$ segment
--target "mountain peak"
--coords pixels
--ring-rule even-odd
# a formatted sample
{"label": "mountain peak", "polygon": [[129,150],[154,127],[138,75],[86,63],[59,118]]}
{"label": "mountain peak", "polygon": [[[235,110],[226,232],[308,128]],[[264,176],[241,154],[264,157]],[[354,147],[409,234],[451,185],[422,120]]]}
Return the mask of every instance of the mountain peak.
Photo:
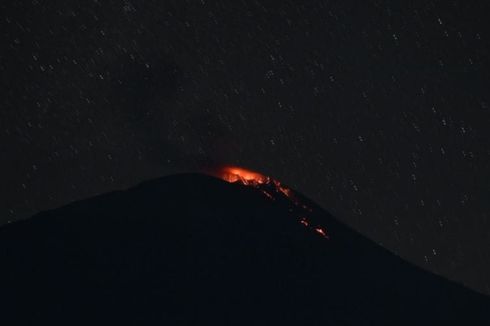
{"label": "mountain peak", "polygon": [[217,177],[201,174],[182,174],[148,181],[128,190],[115,192],[78,202],[50,211],[41,213],[29,220],[0,228],[0,258],[6,267],[0,271],[2,308],[1,319],[18,324],[29,324],[34,322],[69,323],[103,321],[130,321],[140,324],[159,323],[243,325],[271,323],[313,325],[424,325],[490,322],[488,298],[409,264],[341,223],[326,211],[278,181],[258,173],[232,168]]}

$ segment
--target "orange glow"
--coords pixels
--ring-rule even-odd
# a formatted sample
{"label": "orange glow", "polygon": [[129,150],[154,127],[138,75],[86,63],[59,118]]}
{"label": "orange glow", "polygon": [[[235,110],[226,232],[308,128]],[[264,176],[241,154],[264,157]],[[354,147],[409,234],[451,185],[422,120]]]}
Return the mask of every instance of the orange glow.
{"label": "orange glow", "polygon": [[[280,183],[280,182],[262,174],[238,167],[232,166],[224,166],[214,173],[216,175],[225,181],[232,183],[236,183],[256,188],[269,199],[273,201],[277,199],[286,197],[292,205],[288,208],[290,212],[297,211],[301,214],[308,213],[314,212],[311,208],[303,203],[295,196],[293,191]],[[299,222],[304,226],[327,239],[330,239],[325,229],[318,226],[313,226],[309,219],[303,216],[304,217],[299,217]]]}
{"label": "orange glow", "polygon": [[[275,190],[281,193],[295,202],[295,204],[300,205],[294,198],[292,191],[288,188],[282,185],[280,182],[269,177],[256,172],[251,171],[243,168],[230,166],[225,166],[220,169],[219,173],[219,177],[228,182],[233,183],[240,183],[244,185],[249,185],[256,186],[265,184],[274,186]],[[272,199],[269,192],[262,191],[266,196]],[[305,205],[302,206],[306,207]]]}
{"label": "orange glow", "polygon": [[328,235],[327,235],[325,230],[319,227],[315,228],[315,231],[319,234],[325,238],[329,239],[327,238],[329,238]]}
{"label": "orange glow", "polygon": [[241,183],[245,185],[254,185],[265,184],[270,182],[270,178],[258,173],[252,171],[237,167],[225,167],[221,169],[220,173],[221,178],[231,183],[237,182]]}

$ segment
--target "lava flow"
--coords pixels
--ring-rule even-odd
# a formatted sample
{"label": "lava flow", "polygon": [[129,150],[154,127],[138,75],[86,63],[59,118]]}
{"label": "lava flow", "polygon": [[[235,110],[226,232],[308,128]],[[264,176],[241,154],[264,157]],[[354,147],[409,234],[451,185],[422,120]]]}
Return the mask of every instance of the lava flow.
{"label": "lava flow", "polygon": [[293,204],[295,208],[301,210],[303,216],[299,217],[299,222],[304,226],[312,230],[323,237],[329,240],[329,236],[324,228],[312,224],[304,215],[312,211],[312,209],[298,200],[294,195],[292,190],[280,183],[280,182],[262,174],[238,167],[230,166],[225,166],[218,170],[217,176],[222,179],[228,182],[241,184],[245,186],[251,186],[260,190],[265,196],[271,200],[276,200],[277,196],[281,196],[285,197]]}
{"label": "lava flow", "polygon": [[235,167],[223,167],[219,172],[219,177],[228,182],[233,183],[238,182],[244,185],[253,185],[255,186],[261,184],[268,184],[272,181],[270,178],[261,174],[241,168]]}

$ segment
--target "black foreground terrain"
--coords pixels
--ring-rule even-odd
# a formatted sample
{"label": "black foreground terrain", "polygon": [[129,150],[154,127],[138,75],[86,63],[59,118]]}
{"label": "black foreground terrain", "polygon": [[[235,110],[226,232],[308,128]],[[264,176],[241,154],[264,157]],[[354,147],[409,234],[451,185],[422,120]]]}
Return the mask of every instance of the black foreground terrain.
{"label": "black foreground terrain", "polygon": [[332,216],[298,194],[296,203],[270,189],[229,183],[213,177],[197,174],[183,174],[150,181],[128,190],[110,193],[39,214],[28,220],[0,227],[0,325],[106,324],[163,325],[490,325],[490,302],[489,298],[413,266],[335,220]]}

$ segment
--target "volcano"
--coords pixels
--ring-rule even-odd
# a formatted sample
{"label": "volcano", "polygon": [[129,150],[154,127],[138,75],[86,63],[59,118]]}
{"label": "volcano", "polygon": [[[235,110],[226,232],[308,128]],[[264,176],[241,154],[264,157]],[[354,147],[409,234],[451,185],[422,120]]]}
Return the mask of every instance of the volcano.
{"label": "volcano", "polygon": [[114,192],[78,202],[53,210],[40,213],[27,220],[0,227],[0,321],[2,325],[118,323],[176,325],[490,325],[490,301],[488,297],[469,290],[461,285],[425,271],[405,261],[341,223],[327,212],[303,196],[269,177],[239,169],[221,169],[217,177],[201,174],[182,174],[148,181],[128,190]]}

